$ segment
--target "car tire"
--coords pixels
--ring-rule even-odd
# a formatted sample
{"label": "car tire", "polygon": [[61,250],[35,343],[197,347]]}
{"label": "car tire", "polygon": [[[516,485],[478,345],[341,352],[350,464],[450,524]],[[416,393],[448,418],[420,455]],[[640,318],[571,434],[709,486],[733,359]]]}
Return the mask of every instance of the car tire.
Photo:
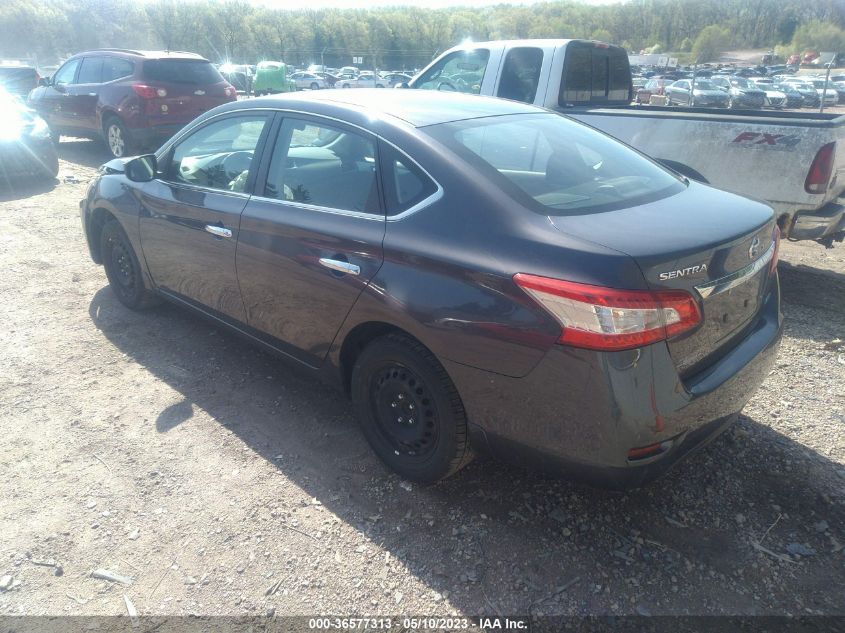
{"label": "car tire", "polygon": [[472,460],[473,455],[469,443],[466,413],[457,390],[445,370],[433,354],[420,343],[406,336],[392,334],[374,340],[360,354],[353,367],[350,390],[354,408],[364,435],[377,455],[385,464],[404,478],[422,484],[432,484],[452,475]]}
{"label": "car tire", "polygon": [[146,309],[159,303],[158,297],[145,286],[142,272],[139,261],[125,232],[117,220],[111,219],[104,223],[100,237],[100,252],[108,281],[112,290],[120,302],[129,309],[136,310]]}
{"label": "car tire", "polygon": [[313,90],[317,90],[319,89],[319,85],[315,82],[312,82],[310,85],[310,89]]}
{"label": "car tire", "polygon": [[122,158],[133,155],[134,149],[134,143],[128,130],[125,126],[121,119],[115,116],[110,116],[105,121],[103,127],[103,132],[106,145],[109,151],[114,158]]}

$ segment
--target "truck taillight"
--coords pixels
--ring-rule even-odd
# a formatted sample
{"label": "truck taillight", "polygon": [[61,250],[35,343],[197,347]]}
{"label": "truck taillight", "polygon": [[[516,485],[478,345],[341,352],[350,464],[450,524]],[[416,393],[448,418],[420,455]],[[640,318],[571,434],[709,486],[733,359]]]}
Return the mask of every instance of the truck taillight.
{"label": "truck taillight", "polygon": [[143,84],[132,84],[132,88],[137,95],[143,99],[152,99],[158,97],[162,98],[167,96],[167,91],[163,88],[157,88]]}
{"label": "truck taillight", "polygon": [[831,142],[820,148],[815,157],[809,171],[805,181],[805,191],[812,194],[817,194],[824,193],[828,187],[834,163],[835,151],[835,142]]}
{"label": "truck taillight", "polygon": [[557,320],[562,329],[558,342],[567,345],[591,349],[610,351],[636,348],[673,337],[696,327],[702,319],[696,300],[686,291],[661,291],[621,290],[519,273],[513,276],[514,282]]}

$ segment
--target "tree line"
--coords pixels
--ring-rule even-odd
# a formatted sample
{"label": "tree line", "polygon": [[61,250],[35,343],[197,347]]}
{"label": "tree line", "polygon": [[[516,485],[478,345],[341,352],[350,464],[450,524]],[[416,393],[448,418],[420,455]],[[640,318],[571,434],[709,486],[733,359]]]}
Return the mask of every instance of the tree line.
{"label": "tree line", "polygon": [[382,68],[413,68],[422,66],[436,54],[466,39],[545,38],[593,38],[623,45],[629,50],[692,51],[705,28],[715,27],[719,48],[743,48],[812,46],[819,28],[836,44],[845,30],[845,3],[841,0],[635,0],[617,4],[593,6],[571,1],[549,2],[530,5],[432,9],[416,7],[390,7],[366,9],[275,9],[239,0],[152,0],[140,3],[135,0],[4,0],[0,5],[0,58],[35,57],[40,64],[53,64],[75,52],[104,47],[182,50],[196,52],[216,62],[252,63],[266,58],[295,63],[324,63],[331,66],[350,65],[353,56],[364,57],[364,65]]}

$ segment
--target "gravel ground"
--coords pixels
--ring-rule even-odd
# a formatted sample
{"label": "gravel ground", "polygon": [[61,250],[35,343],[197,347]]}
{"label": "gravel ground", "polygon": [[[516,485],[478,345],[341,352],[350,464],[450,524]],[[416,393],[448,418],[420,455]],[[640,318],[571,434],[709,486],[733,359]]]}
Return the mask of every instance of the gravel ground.
{"label": "gravel ground", "polygon": [[[776,367],[732,430],[647,488],[620,495],[545,477],[481,459],[441,486],[423,488],[400,481],[375,459],[356,427],[346,400],[229,334],[175,307],[165,306],[145,314],[131,313],[113,298],[102,271],[89,260],[79,224],[78,202],[94,169],[106,156],[93,142],[65,142],[59,181],[49,186],[23,185],[0,193],[0,287],[4,326],[0,337],[0,614],[123,614],[126,595],[141,614],[345,614],[845,614],[845,346],[845,245],[828,251],[815,244],[784,244],[782,272],[786,334]],[[126,585],[92,576],[98,569],[125,577]]]}

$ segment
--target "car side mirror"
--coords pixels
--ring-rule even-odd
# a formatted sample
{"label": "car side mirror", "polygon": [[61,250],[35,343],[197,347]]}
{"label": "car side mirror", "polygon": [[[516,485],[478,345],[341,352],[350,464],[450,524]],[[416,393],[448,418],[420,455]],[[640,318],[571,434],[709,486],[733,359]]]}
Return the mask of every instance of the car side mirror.
{"label": "car side mirror", "polygon": [[126,163],[124,167],[124,173],[129,180],[135,182],[147,182],[151,181],[155,178],[157,171],[157,161],[154,154],[148,154],[133,158]]}
{"label": "car side mirror", "polygon": [[41,77],[38,82],[38,85],[44,87],[51,86],[52,82],[50,77]]}
{"label": "car side mirror", "polygon": [[395,84],[394,88],[397,89],[405,89],[410,88],[410,87],[408,83],[403,81],[396,84]]}

